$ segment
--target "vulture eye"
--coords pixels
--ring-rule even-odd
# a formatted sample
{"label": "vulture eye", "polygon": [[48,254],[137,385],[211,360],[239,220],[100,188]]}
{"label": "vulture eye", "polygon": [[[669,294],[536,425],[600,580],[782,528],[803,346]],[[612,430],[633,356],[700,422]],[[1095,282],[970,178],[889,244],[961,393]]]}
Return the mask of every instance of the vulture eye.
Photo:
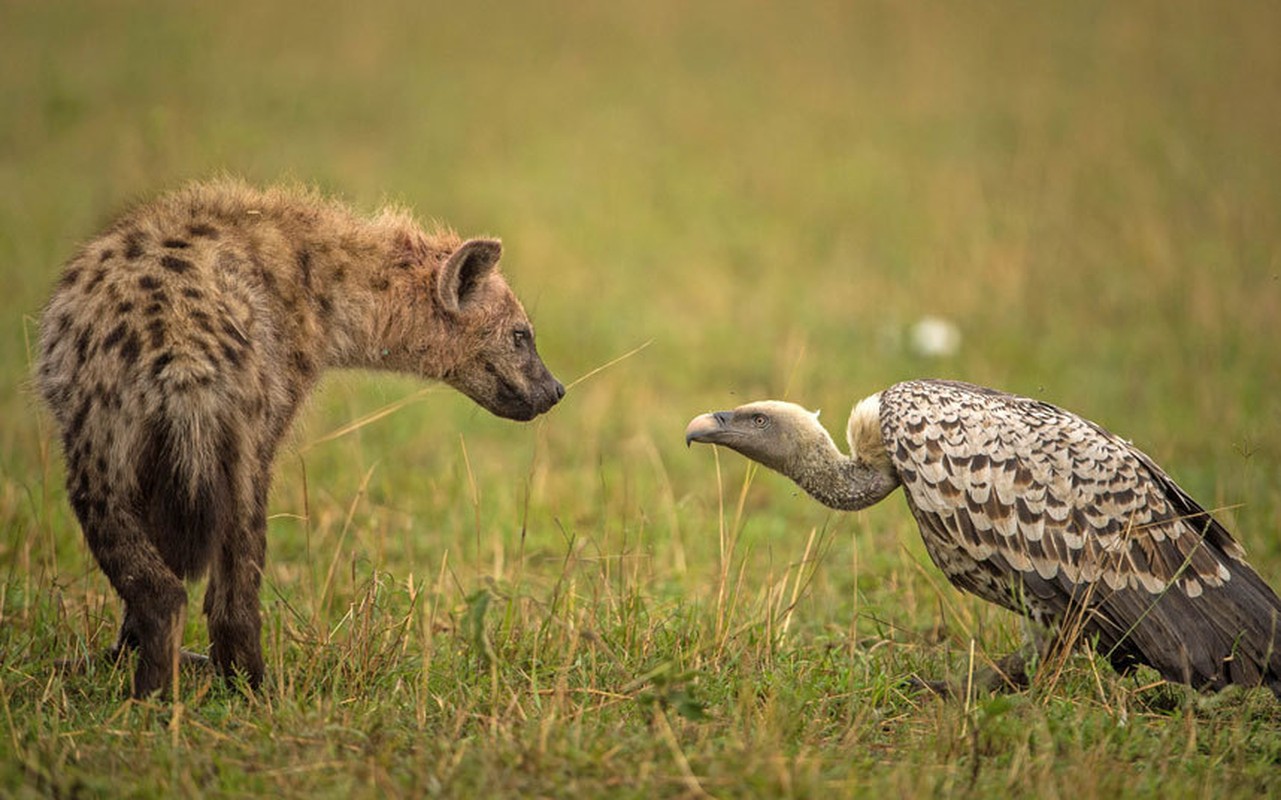
{"label": "vulture eye", "polygon": [[768,421],[766,415],[758,413],[753,416],[752,423],[758,429],[767,427]]}

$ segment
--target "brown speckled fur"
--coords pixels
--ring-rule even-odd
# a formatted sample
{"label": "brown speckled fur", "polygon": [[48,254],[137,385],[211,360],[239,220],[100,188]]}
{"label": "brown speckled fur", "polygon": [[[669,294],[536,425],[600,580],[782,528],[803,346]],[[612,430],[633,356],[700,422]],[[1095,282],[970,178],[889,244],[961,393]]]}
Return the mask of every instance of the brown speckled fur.
{"label": "brown speckled fur", "polygon": [[69,496],[94,556],[126,604],[120,643],[141,651],[132,691],[141,697],[167,685],[179,646],[186,601],[184,582],[211,570],[205,598],[214,662],[226,675],[241,673],[256,687],[263,675],[258,592],[265,553],[266,504],[274,453],[303,399],[326,367],[382,368],[445,381],[500,417],[527,420],[553,406],[565,392],[539,359],[525,311],[495,268],[502,246],[494,239],[462,240],[451,232],[424,233],[405,212],[388,211],[367,219],[308,190],[259,190],[232,180],[192,185],[128,213],[70,259],[42,317],[36,383],[62,433]]}

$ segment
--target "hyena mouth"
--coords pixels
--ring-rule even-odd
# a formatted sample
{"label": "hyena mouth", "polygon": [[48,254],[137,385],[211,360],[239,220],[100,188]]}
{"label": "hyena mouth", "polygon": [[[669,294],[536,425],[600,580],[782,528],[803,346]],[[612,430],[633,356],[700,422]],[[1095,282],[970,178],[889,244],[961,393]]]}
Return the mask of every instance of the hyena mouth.
{"label": "hyena mouth", "polygon": [[513,381],[504,375],[491,363],[486,363],[485,370],[494,380],[494,391],[488,402],[481,402],[487,409],[498,416],[518,421],[528,421],[547,411],[559,402],[565,392],[563,385],[553,377],[543,367],[544,377],[529,380],[530,390],[524,390]]}

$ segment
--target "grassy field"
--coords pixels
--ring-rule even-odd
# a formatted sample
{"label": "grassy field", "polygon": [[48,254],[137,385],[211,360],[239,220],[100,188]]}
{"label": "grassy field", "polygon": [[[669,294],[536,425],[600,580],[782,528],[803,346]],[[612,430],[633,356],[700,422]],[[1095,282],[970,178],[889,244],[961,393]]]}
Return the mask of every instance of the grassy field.
{"label": "grassy field", "polygon": [[[938,701],[905,688],[908,675],[959,677],[1020,644],[1017,619],[953,591],[929,562],[901,498],[857,514],[829,513],[776,475],[751,472],[736,455],[682,445],[683,424],[696,413],[770,395],[817,407],[838,437],[852,402],[898,379],[934,375],[986,383],[1069,406],[1137,442],[1228,523],[1271,584],[1281,586],[1281,265],[1281,11],[1271,4],[934,2],[355,3],[0,2],[0,687],[0,797],[822,796],[1253,797],[1281,794],[1281,704],[1261,691],[1206,697],[1155,683],[1154,672],[1124,678],[1082,653],[1020,694]],[[370,210],[395,201],[466,233],[502,236],[505,270],[539,326],[540,350],[571,391],[550,415],[526,426],[493,420],[457,394],[401,378],[329,375],[278,461],[264,592],[268,677],[263,692],[247,697],[202,674],[185,675],[178,702],[124,702],[129,672],[86,658],[112,644],[120,611],[67,506],[56,439],[26,384],[36,317],[60,266],[78,244],[130,203],[188,179],[228,172],[257,181],[306,180]],[[965,337],[956,355],[928,359],[905,345],[908,326],[928,313],[953,321]],[[204,621],[192,614],[185,643],[205,647]]]}

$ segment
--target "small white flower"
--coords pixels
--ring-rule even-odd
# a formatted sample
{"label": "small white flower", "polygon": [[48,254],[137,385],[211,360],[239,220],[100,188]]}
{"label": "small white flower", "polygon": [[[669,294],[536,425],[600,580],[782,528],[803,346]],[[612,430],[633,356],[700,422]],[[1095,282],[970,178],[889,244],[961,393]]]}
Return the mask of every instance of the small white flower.
{"label": "small white flower", "polygon": [[961,334],[957,326],[949,320],[932,315],[920,318],[910,329],[910,345],[913,352],[921,356],[933,358],[940,358],[953,355],[959,350],[961,342]]}

